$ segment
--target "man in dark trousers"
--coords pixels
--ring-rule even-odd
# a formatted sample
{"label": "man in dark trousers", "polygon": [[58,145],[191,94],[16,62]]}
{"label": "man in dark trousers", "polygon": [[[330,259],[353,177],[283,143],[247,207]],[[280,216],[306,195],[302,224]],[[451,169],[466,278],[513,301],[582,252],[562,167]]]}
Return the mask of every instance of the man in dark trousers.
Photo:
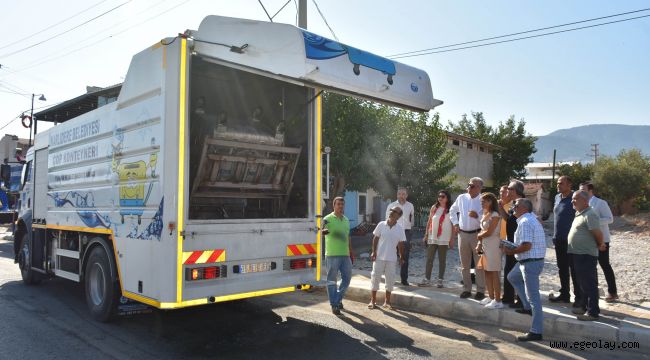
{"label": "man in dark trousers", "polygon": [[575,216],[575,211],[571,203],[573,194],[571,187],[572,183],[571,179],[567,176],[561,176],[557,181],[557,189],[558,193],[555,198],[554,207],[554,232],[553,241],[555,248],[558,270],[561,288],[558,296],[549,296],[549,301],[557,303],[561,302],[570,303],[570,281],[573,281],[574,295],[574,306],[582,306],[581,291],[576,278],[575,269],[572,263],[571,255],[567,253],[568,247],[568,234]]}
{"label": "man in dark trousers", "polygon": [[[507,206],[515,203],[517,199],[525,198],[524,189],[524,183],[518,180],[512,180],[507,186],[507,191],[499,202],[499,209],[501,216],[506,221],[506,240],[514,243],[514,235],[517,228],[517,218],[514,214],[515,211],[514,206]],[[521,308],[522,304],[518,296],[516,296],[513,286],[506,278],[517,262],[514,255],[506,255],[504,269],[504,288],[502,300],[504,304],[508,304],[513,308]]]}

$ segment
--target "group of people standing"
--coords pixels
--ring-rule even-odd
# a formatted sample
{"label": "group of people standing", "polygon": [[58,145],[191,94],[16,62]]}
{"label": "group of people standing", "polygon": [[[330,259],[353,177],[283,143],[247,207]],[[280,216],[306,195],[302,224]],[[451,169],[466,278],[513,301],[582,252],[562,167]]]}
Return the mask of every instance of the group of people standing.
{"label": "group of people standing", "polygon": [[[481,178],[475,177],[469,180],[466,192],[458,196],[453,203],[449,191],[440,190],[435,204],[431,207],[423,240],[427,250],[425,277],[418,286],[431,286],[434,257],[438,254],[439,265],[436,286],[443,287],[447,251],[452,248],[457,238],[461,268],[463,289],[459,297],[468,298],[472,296],[471,266],[475,266],[476,300],[489,309],[500,309],[507,305],[519,313],[533,316],[530,332],[518,337],[520,341],[541,340],[543,323],[542,303],[539,288],[539,278],[544,266],[546,250],[546,237],[540,220],[534,215],[532,202],[525,197],[523,181],[514,180],[500,188],[500,198],[489,192],[481,193],[484,184]],[[551,302],[569,302],[569,277],[573,278],[575,300],[573,310],[579,320],[596,320],[599,316],[596,262],[601,262],[610,291],[606,301],[614,301],[618,298],[613,271],[609,262],[609,231],[607,226],[613,219],[607,203],[593,195],[593,183],[582,183],[579,191],[571,192],[571,179],[563,175],[557,182],[558,193],[554,206],[554,242],[561,286],[560,295],[548,297]],[[385,221],[379,223],[373,233],[371,258],[373,265],[371,276],[371,298],[368,308],[377,308],[376,297],[382,275],[386,278],[385,287],[386,293],[384,307],[392,309],[391,296],[394,286],[395,269],[399,261],[401,284],[408,286],[408,264],[414,208],[406,199],[408,195],[406,189],[398,189],[397,201],[388,205]],[[334,200],[334,212],[324,218],[324,231],[326,238],[327,287],[332,311],[337,315],[343,307],[341,300],[349,284],[353,258],[348,235],[345,246],[337,246],[332,243],[343,239],[333,232],[333,228],[343,228],[347,219],[343,214],[344,199],[339,197]],[[337,272],[341,272],[341,285],[337,287]],[[500,274],[503,268],[503,293]]]}

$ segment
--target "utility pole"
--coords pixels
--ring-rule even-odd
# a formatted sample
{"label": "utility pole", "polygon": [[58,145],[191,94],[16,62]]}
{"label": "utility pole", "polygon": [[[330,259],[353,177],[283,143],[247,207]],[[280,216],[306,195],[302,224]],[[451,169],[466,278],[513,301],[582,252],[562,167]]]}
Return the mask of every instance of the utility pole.
{"label": "utility pole", "polygon": [[298,5],[298,27],[302,28],[303,29],[307,29],[307,0],[299,0]]}
{"label": "utility pole", "polygon": [[591,154],[587,154],[590,156],[594,158],[594,164],[596,163],[599,155],[599,144],[591,144]]}
{"label": "utility pole", "polygon": [[553,187],[555,182],[556,163],[556,150],[555,148],[553,152],[552,173],[552,177],[550,186]]}

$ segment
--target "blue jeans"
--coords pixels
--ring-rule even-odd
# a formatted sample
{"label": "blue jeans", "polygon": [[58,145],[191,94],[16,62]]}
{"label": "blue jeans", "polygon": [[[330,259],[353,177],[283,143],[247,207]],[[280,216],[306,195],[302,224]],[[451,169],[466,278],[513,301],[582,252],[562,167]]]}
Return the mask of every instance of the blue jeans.
{"label": "blue jeans", "polygon": [[507,277],[519,296],[525,310],[532,310],[532,324],[529,332],[538,334],[542,334],[543,328],[543,313],[541,299],[539,289],[539,278],[544,266],[544,260],[538,260],[522,263],[517,263],[507,276]]}
{"label": "blue jeans", "polygon": [[[352,264],[349,256],[326,256],[327,278],[327,291],[330,303],[333,308],[337,308],[340,307],[342,300],[351,280]],[[341,274],[341,282],[337,290],[337,279],[339,271]]]}

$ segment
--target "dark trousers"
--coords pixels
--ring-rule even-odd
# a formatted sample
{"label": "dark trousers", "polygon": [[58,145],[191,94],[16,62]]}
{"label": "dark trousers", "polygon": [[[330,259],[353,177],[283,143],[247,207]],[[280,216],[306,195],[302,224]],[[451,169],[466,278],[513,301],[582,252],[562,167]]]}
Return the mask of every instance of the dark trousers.
{"label": "dark trousers", "polygon": [[576,269],[576,273],[582,293],[582,301],[581,305],[586,309],[589,315],[598,316],[600,311],[598,303],[599,299],[598,292],[597,265],[598,257],[589,255],[579,254],[572,254],[572,258]]}
{"label": "dark trousers", "polygon": [[560,296],[570,299],[570,281],[572,280],[574,291],[575,301],[579,302],[582,297],[581,290],[576,278],[575,268],[571,259],[573,254],[567,254],[568,242],[566,239],[562,240],[553,239],[555,247],[556,256],[561,288],[560,289]]}
{"label": "dark trousers", "polygon": [[504,280],[502,300],[503,302],[508,303],[514,302],[515,298],[515,291],[511,283],[507,279],[508,274],[512,271],[517,262],[514,255],[506,255],[503,276]]}
{"label": "dark trousers", "polygon": [[603,271],[608,287],[608,293],[612,295],[617,295],[617,289],[615,277],[614,272],[611,265],[609,261],[609,254],[610,244],[606,242],[606,250],[602,252],[599,252],[598,261]]}
{"label": "dark trousers", "polygon": [[409,260],[411,244],[411,230],[405,230],[406,241],[404,245],[404,262],[400,269],[401,282],[407,282],[408,280],[408,274]]}

